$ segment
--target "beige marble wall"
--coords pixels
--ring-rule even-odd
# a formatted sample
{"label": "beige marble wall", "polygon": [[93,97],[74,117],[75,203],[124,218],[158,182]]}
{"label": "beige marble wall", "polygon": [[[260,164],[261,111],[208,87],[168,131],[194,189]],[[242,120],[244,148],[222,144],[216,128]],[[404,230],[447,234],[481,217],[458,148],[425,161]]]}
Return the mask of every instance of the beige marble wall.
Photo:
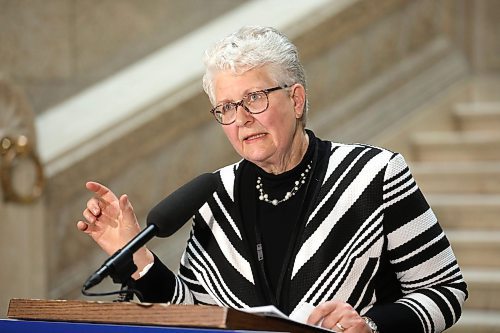
{"label": "beige marble wall", "polygon": [[42,201],[38,199],[39,190],[43,188],[44,173],[37,166],[38,157],[34,124],[34,115],[24,95],[22,90],[0,76],[0,178],[0,291],[0,316],[6,313],[9,299],[15,297],[45,297],[48,291],[47,274],[47,262],[45,236],[45,208]]}
{"label": "beige marble wall", "polygon": [[475,0],[472,9],[472,19],[470,38],[471,36],[471,54],[475,70],[479,73],[489,73],[493,72],[500,73],[500,2],[493,0]]}
{"label": "beige marble wall", "polygon": [[[317,26],[298,39],[299,49],[307,51],[302,52],[305,59],[307,74],[310,79],[309,96],[316,109],[323,109],[342,98],[365,83],[376,78],[395,65],[417,53],[437,38],[448,38],[453,25],[458,21],[463,20],[456,7],[460,5],[458,1],[453,2],[428,0],[410,1],[393,1],[378,2],[379,7],[370,2],[361,2],[352,10],[351,16],[344,17],[340,15]],[[325,34],[328,42],[315,44],[315,49],[309,48],[308,42]]]}
{"label": "beige marble wall", "polygon": [[25,89],[36,113],[40,112],[141,58],[219,15],[243,2],[243,0],[211,0],[209,6],[205,0],[150,0],[146,1],[134,0],[0,0],[0,70]]}

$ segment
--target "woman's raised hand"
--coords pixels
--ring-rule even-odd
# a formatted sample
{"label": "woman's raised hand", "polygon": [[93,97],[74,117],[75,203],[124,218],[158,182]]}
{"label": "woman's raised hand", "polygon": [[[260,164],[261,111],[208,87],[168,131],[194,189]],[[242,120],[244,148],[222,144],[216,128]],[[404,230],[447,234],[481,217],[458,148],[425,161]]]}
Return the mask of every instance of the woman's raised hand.
{"label": "woman's raised hand", "polygon": [[88,200],[86,208],[82,213],[86,221],[78,221],[77,226],[78,229],[90,235],[94,240],[106,253],[110,255],[125,245],[131,239],[139,233],[140,228],[132,206],[125,194],[118,198],[113,192],[103,185],[95,182],[86,182],[86,188],[94,193],[94,197]]}
{"label": "woman's raised hand", "polygon": [[[82,212],[86,221],[81,220],[77,222],[77,228],[91,236],[96,243],[109,255],[111,255],[121,248],[140,232],[140,227],[132,206],[126,194],[122,195],[118,198],[114,193],[105,186],[96,182],[86,182],[86,188],[95,194],[87,203],[86,209]],[[134,254],[134,262],[137,266],[140,272],[144,266],[153,261],[153,256],[151,252],[144,247]],[[138,278],[137,273],[133,277]]]}

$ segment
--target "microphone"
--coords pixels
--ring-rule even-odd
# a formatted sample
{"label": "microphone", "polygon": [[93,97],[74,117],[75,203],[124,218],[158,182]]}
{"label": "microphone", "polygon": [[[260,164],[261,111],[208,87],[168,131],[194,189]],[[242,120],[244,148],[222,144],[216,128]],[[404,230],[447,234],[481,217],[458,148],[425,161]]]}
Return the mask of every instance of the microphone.
{"label": "microphone", "polygon": [[217,185],[217,175],[210,173],[205,173],[195,178],[178,189],[161,201],[148,213],[147,220],[147,227],[143,230],[131,240],[122,248],[118,250],[109,258],[104,263],[97,271],[90,276],[84,284],[83,290],[86,290],[100,283],[105,277],[109,275],[113,277],[114,282],[124,282],[123,278],[128,279],[137,268],[133,262],[132,255],[154,237],[167,237],[173,234],[183,226],[207,200],[208,196],[215,192]]}

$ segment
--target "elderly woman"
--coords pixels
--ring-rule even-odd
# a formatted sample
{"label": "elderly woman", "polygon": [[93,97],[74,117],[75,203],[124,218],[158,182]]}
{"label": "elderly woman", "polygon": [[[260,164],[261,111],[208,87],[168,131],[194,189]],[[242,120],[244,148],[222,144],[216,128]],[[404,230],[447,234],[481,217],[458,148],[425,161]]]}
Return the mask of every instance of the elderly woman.
{"label": "elderly woman", "polygon": [[[246,27],[222,40],[206,53],[203,86],[214,106],[211,112],[242,160],[217,171],[219,186],[193,219],[192,231],[177,275],[170,271],[145,247],[134,254],[136,286],[149,302],[212,304],[235,308],[244,308],[272,304],[292,316],[306,305],[314,308],[306,322],[348,333],[365,332],[441,332],[458,320],[467,293],[466,286],[449,243],[430,208],[416,184],[402,156],[384,149],[360,144],[342,144],[318,139],[306,126],[307,102],[305,75],[295,46],[281,33],[271,28]],[[110,255],[139,232],[139,225],[126,195],[119,198],[103,185],[89,181],[87,188],[95,193],[83,213],[86,220],[77,222],[78,229],[88,234]]]}

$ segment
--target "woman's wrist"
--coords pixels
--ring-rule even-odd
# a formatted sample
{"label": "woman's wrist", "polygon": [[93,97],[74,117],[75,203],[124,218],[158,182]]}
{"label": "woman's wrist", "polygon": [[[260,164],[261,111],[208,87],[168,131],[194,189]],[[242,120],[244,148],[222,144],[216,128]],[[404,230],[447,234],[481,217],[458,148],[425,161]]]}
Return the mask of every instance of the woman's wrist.
{"label": "woman's wrist", "polygon": [[363,316],[362,318],[370,329],[371,331],[371,333],[380,333],[376,324],[372,319],[366,316]]}
{"label": "woman's wrist", "polygon": [[145,247],[144,247],[140,249],[133,255],[133,261],[137,268],[136,272],[133,273],[132,278],[136,280],[140,278],[145,275],[154,262],[154,257],[151,251],[150,251]]}

